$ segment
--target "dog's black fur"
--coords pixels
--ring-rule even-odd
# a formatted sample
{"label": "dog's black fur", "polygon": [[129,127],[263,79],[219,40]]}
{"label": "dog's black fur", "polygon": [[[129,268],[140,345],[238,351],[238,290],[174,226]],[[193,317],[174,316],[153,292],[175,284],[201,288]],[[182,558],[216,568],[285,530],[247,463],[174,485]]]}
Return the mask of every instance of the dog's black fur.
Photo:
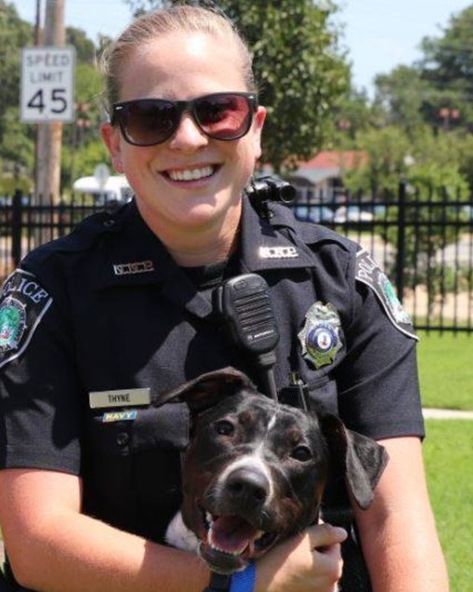
{"label": "dog's black fur", "polygon": [[300,531],[318,520],[322,497],[329,474],[334,471],[345,477],[348,488],[359,507],[366,510],[373,498],[373,492],[387,461],[387,455],[383,447],[370,439],[347,429],[337,416],[321,413],[307,413],[293,407],[280,404],[258,392],[246,375],[231,367],[205,374],[162,396],[158,404],[176,400],[185,401],[191,410],[192,422],[190,443],[184,455],[182,468],[183,496],[181,515],[177,515],[168,528],[167,539],[169,543],[182,548],[197,548],[212,570],[226,574],[243,569],[250,559],[259,557],[278,542]]}

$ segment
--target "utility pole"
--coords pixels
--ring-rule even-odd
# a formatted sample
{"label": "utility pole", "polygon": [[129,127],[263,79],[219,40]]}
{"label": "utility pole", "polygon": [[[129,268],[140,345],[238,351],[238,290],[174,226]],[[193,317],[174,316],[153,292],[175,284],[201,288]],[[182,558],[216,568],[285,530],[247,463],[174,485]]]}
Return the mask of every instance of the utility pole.
{"label": "utility pole", "polygon": [[[42,205],[60,202],[60,166],[63,122],[52,122],[38,124],[37,147],[36,185],[35,200]],[[65,43],[64,10],[64,0],[46,0],[46,8],[44,38],[44,47],[64,47]]]}

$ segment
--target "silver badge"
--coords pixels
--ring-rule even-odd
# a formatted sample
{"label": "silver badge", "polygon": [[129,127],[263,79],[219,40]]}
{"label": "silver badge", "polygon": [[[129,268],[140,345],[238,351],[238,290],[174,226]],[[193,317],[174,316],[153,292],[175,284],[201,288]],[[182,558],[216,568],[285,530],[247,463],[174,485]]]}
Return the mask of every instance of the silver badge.
{"label": "silver badge", "polygon": [[333,362],[338,352],[342,347],[341,330],[341,325],[339,316],[335,308],[329,303],[325,305],[322,302],[318,301],[309,308],[306,314],[306,320],[303,328],[298,335],[302,348],[302,353],[305,359],[309,360],[318,369]]}

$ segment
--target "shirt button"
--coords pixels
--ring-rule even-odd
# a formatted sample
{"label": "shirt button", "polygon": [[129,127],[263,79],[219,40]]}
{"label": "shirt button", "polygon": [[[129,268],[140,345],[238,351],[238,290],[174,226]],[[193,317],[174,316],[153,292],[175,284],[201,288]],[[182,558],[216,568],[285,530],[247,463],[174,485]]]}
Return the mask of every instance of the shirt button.
{"label": "shirt button", "polygon": [[103,222],[104,227],[106,228],[110,228],[114,226],[115,224],[115,220],[111,219],[108,219]]}
{"label": "shirt button", "polygon": [[116,441],[119,446],[125,446],[129,441],[129,434],[125,432],[121,432],[117,434]]}

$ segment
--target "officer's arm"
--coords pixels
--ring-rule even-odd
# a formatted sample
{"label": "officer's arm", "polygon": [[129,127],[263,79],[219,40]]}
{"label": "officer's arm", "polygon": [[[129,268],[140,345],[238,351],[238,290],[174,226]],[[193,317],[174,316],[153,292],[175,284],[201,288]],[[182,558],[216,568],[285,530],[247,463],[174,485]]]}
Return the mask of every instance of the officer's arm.
{"label": "officer's arm", "polygon": [[53,471],[16,469],[0,470],[0,521],[9,558],[17,580],[25,587],[40,591],[56,592],[131,592],[155,592],[159,590],[186,592],[201,592],[209,580],[208,572],[198,556],[155,544],[138,537],[111,527],[97,520],[80,513],[81,497],[81,486],[79,477]]}
{"label": "officer's arm", "polygon": [[375,499],[371,507],[364,512],[355,508],[356,518],[360,533],[364,554],[367,561],[373,585],[373,592],[447,592],[449,588],[445,564],[436,531],[427,491],[420,440],[416,438],[401,437],[381,441],[388,451],[390,459],[375,492]]}

